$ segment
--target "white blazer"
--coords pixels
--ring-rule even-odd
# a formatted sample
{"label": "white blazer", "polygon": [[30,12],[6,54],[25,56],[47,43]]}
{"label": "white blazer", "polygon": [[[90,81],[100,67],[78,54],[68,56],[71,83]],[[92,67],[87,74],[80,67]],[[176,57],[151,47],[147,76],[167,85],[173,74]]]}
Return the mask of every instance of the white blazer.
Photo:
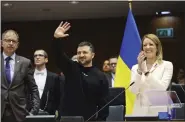
{"label": "white blazer", "polygon": [[[171,81],[171,80],[173,73],[173,65],[171,62],[162,60],[162,63],[155,62],[149,72],[148,76],[145,76],[143,73],[142,75],[138,74],[137,70],[138,68],[138,64],[137,64],[132,67],[131,74],[131,83],[134,82],[135,82],[130,88],[131,91],[135,94],[136,94],[136,99],[134,104],[133,115],[143,115],[141,116],[150,115],[158,115],[158,112],[162,112],[167,111],[167,108],[165,107],[150,107],[150,105],[146,95],[142,94],[143,93],[148,90],[153,90],[166,91]],[[145,60],[142,65],[142,68],[146,71],[147,71],[146,62]]]}

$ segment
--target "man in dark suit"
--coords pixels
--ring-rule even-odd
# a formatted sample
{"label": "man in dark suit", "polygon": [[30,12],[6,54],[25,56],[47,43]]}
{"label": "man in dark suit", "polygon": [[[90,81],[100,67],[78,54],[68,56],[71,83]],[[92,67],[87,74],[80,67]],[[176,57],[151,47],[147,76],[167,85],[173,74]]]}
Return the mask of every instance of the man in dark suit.
{"label": "man in dark suit", "polygon": [[39,97],[38,88],[33,77],[33,71],[31,68],[31,61],[28,59],[21,56],[18,56],[15,52],[18,47],[19,43],[19,37],[16,31],[12,30],[6,30],[2,35],[2,42],[3,52],[1,58],[2,58],[1,71],[1,118],[2,122],[22,122],[29,113],[26,108],[27,96],[27,91],[30,91],[31,95],[33,96],[31,100],[32,100],[33,105],[31,108],[30,114],[37,114],[39,107],[40,101]]}
{"label": "man in dark suit", "polygon": [[64,78],[61,76],[60,75],[61,79],[57,74],[51,72],[46,69],[46,63],[48,63],[48,55],[45,50],[39,49],[41,50],[36,50],[34,53],[34,59],[35,69],[34,76],[36,83],[38,86],[39,92],[41,99],[40,106],[40,110],[39,114],[47,114],[54,115],[56,111],[57,110],[59,109],[60,101],[60,100],[62,97],[62,87],[64,82]]}
{"label": "man in dark suit", "polygon": [[110,72],[107,72],[106,75],[107,78],[109,83],[109,87],[114,87],[114,80],[116,71],[116,67],[118,58],[118,56],[112,56],[109,58]]}

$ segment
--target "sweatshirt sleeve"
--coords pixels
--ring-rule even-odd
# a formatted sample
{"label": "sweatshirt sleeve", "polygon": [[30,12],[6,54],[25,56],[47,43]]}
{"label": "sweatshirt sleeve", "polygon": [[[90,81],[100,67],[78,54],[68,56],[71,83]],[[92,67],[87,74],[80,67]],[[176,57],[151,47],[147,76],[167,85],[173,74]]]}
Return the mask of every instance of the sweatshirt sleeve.
{"label": "sweatshirt sleeve", "polygon": [[[106,105],[109,101],[108,102],[109,90],[109,86],[107,78],[106,78],[105,74],[101,74],[103,75],[102,88],[101,92],[102,90],[102,92],[100,100],[98,104],[98,110],[100,110],[99,114],[98,112],[98,119],[97,117],[98,121],[106,121],[107,116],[108,118],[109,112],[109,105],[106,106]],[[102,109],[101,111],[100,109]]]}
{"label": "sweatshirt sleeve", "polygon": [[74,62],[69,58],[68,57],[64,51],[64,43],[65,39],[60,39],[60,38],[58,39],[54,38],[53,41],[54,54],[57,66],[63,71],[65,75],[68,74],[69,70],[73,68],[72,67],[74,64]]}

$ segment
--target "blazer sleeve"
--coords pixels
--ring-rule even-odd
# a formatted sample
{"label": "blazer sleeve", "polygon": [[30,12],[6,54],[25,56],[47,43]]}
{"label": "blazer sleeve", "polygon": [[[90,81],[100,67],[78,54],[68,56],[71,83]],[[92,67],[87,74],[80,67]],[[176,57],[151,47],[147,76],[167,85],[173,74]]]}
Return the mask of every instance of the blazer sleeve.
{"label": "blazer sleeve", "polygon": [[27,69],[27,76],[25,78],[26,82],[27,80],[27,85],[31,95],[31,102],[33,106],[30,108],[32,108],[30,112],[31,113],[34,115],[36,115],[38,113],[40,105],[40,100],[39,96],[38,87],[36,84],[35,79],[34,81],[33,74],[34,72],[32,68],[31,61],[29,61]]}
{"label": "blazer sleeve", "polygon": [[55,38],[53,40],[53,47],[55,47],[53,51],[55,53],[53,53],[55,57],[57,66],[60,68],[65,75],[70,74],[72,73],[70,72],[75,63],[68,57],[64,51],[64,41],[68,40],[66,39],[65,39],[57,38],[59,39]]}
{"label": "blazer sleeve", "polygon": [[139,91],[140,87],[144,82],[142,79],[143,74],[141,75],[137,73],[138,65],[134,65],[131,70],[131,83],[130,84],[134,82],[134,83],[130,88],[131,92],[134,92],[132,93],[137,94]]}
{"label": "blazer sleeve", "polygon": [[167,90],[168,87],[171,81],[173,73],[173,64],[170,62],[164,62],[164,66],[165,64],[163,75],[161,80],[158,80],[157,77],[156,79],[154,75],[150,74],[148,76],[146,79],[146,83],[147,83],[153,88],[161,90]]}

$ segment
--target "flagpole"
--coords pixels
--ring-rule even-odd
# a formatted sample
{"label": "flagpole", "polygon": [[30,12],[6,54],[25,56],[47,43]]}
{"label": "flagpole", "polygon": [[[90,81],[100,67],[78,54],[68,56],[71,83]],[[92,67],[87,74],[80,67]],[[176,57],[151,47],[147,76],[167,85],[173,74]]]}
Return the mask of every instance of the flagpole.
{"label": "flagpole", "polygon": [[132,0],[128,0],[129,2],[129,7],[131,11],[132,9]]}

